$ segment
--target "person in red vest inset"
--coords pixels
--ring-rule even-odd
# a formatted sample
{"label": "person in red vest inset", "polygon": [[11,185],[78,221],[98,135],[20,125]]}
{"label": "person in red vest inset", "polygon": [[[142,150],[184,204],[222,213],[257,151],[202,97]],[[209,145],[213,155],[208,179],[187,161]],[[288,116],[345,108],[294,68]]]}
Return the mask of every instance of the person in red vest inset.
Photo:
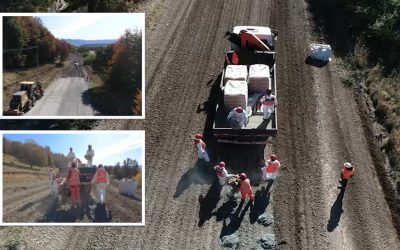
{"label": "person in red vest inset", "polygon": [[254,200],[254,196],[250,182],[250,181],[245,173],[242,173],[239,175],[240,183],[241,198],[243,202],[246,198],[246,195],[248,195],[250,199],[250,201],[252,201]]}
{"label": "person in red vest inset", "polygon": [[77,199],[79,207],[80,205],[81,207],[80,188],[80,173],[79,169],[76,168],[76,163],[74,162],[71,163],[71,168],[70,168],[68,173],[67,180],[69,183],[71,191],[71,208],[74,208],[75,206],[75,199]]}
{"label": "person in red vest inset", "polygon": [[210,161],[209,156],[206,150],[206,145],[204,141],[202,140],[203,138],[202,134],[197,134],[195,135],[194,144],[196,148],[198,153],[198,157],[199,159],[203,159],[205,162],[209,162]]}
{"label": "person in red vest inset", "polygon": [[278,169],[279,169],[281,165],[279,161],[278,162],[277,157],[275,154],[271,154],[269,160],[265,161],[265,165],[262,169],[263,177],[262,175],[262,180],[266,181],[271,180],[275,180],[276,178],[276,173]]}
{"label": "person in red vest inset", "polygon": [[106,188],[108,184],[109,186],[110,180],[108,173],[102,165],[100,164],[95,175],[92,180],[92,184],[96,184],[96,193],[97,203],[101,204],[105,204]]}
{"label": "person in red vest inset", "polygon": [[348,163],[350,162],[345,162],[342,168],[341,173],[341,179],[339,179],[339,181],[341,185],[337,186],[338,188],[343,190],[346,188],[347,184],[347,183],[353,176],[355,171],[355,167],[354,164]]}

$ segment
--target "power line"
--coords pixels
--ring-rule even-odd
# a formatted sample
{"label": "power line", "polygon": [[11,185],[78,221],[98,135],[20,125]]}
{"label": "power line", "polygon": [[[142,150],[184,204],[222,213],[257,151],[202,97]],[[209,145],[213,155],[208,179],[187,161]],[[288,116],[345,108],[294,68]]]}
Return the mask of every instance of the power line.
{"label": "power line", "polygon": [[33,46],[31,47],[24,48],[10,49],[3,49],[3,53],[14,52],[24,51],[29,50],[36,49],[39,47],[37,46]]}

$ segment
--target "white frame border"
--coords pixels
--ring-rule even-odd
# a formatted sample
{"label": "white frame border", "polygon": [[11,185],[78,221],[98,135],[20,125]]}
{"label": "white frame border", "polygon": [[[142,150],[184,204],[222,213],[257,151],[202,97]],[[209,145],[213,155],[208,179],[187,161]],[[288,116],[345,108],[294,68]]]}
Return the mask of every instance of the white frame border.
{"label": "white frame border", "polygon": [[1,130],[0,133],[3,140],[4,134],[105,134],[128,134],[139,133],[143,134],[144,139],[143,143],[142,152],[142,195],[141,199],[142,205],[142,222],[138,223],[127,223],[119,222],[99,223],[95,222],[87,223],[82,223],[78,222],[74,223],[39,223],[7,222],[3,222],[3,142],[0,143],[0,150],[1,154],[0,159],[1,163],[0,180],[0,186],[1,190],[0,195],[0,215],[1,213],[0,222],[0,226],[145,226],[145,130],[107,130],[85,131],[58,130],[46,131],[24,130]]}
{"label": "white frame border", "polygon": [[[19,120],[34,119],[71,119],[75,120],[88,119],[103,119],[107,120],[114,119],[145,119],[145,98],[146,94],[145,89],[145,51],[145,13],[141,12],[136,13],[0,13],[0,47],[1,51],[0,60],[0,68],[1,72],[0,77],[1,86],[0,91],[1,100],[3,99],[3,29],[2,31],[3,23],[3,16],[33,16],[37,17],[44,16],[75,16],[84,15],[89,18],[92,15],[119,15],[141,15],[143,23],[142,34],[142,116],[3,116],[3,111],[0,115],[0,120],[5,119],[15,119]],[[1,111],[5,110],[4,109],[2,101],[0,103]]]}

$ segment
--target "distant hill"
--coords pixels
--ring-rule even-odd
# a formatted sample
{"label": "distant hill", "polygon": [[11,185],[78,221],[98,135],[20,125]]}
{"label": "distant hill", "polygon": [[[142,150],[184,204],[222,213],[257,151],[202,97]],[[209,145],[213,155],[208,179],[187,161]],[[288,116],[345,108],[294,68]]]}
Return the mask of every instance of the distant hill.
{"label": "distant hill", "polygon": [[91,40],[73,39],[64,39],[64,41],[74,46],[92,46],[90,47],[104,46],[112,44],[116,42],[117,40],[118,39],[113,39],[95,40]]}

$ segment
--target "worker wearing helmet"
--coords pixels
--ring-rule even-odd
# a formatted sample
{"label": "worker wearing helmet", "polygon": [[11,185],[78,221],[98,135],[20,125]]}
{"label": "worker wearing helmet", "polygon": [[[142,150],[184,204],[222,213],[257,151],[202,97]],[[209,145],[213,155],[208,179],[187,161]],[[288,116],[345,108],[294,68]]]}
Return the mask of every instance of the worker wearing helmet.
{"label": "worker wearing helmet", "polygon": [[260,101],[262,105],[263,117],[264,120],[267,120],[274,111],[276,106],[277,106],[277,101],[276,96],[272,94],[272,90],[267,88],[266,93],[260,100]]}
{"label": "worker wearing helmet", "polygon": [[50,188],[50,193],[54,196],[58,195],[57,194],[57,185],[56,178],[55,167],[53,166],[51,166],[49,170],[49,174]]}
{"label": "worker wearing helmet", "polygon": [[262,173],[263,173],[262,179],[265,181],[271,180],[275,180],[277,171],[280,167],[281,165],[277,158],[275,154],[271,154],[269,160],[265,161],[265,165],[262,169]]}
{"label": "worker wearing helmet", "polygon": [[345,162],[342,168],[341,173],[341,179],[339,179],[339,181],[341,185],[338,186],[338,188],[343,190],[346,188],[348,180],[350,180],[353,176],[355,171],[355,167],[354,164],[348,163],[350,162]]}
{"label": "worker wearing helmet", "polygon": [[248,121],[247,116],[245,111],[242,107],[239,107],[235,108],[229,113],[227,117],[227,121],[231,128],[235,129],[239,129],[244,128],[247,124]]}
{"label": "worker wearing helmet", "polygon": [[87,161],[87,167],[92,167],[92,165],[94,154],[94,150],[92,149],[92,145],[88,145],[88,149],[86,153],[85,158]]}
{"label": "worker wearing helmet", "polygon": [[254,200],[254,196],[250,182],[250,181],[245,173],[242,173],[239,175],[240,183],[241,199],[244,200],[246,199],[246,196],[250,196],[249,197],[252,202]]}
{"label": "worker wearing helmet", "polygon": [[73,149],[74,148],[70,147],[70,150],[67,155],[67,164],[68,168],[71,168],[71,164],[75,159],[75,152],[74,154]]}
{"label": "worker wearing helmet", "polygon": [[69,183],[71,191],[71,208],[74,208],[75,206],[75,198],[77,199],[79,206],[81,205],[80,190],[80,173],[79,169],[76,168],[76,163],[74,162],[71,163],[71,168],[70,168],[68,173],[67,180]]}
{"label": "worker wearing helmet", "polygon": [[214,169],[219,180],[219,183],[221,186],[226,184],[226,179],[231,177],[235,175],[231,174],[228,174],[228,173],[225,167],[225,162],[221,161],[219,164],[214,167]]}
{"label": "worker wearing helmet", "polygon": [[105,204],[106,188],[108,184],[109,186],[110,180],[108,173],[102,165],[103,164],[99,164],[98,168],[92,180],[92,184],[95,184],[96,186],[96,195],[97,203],[100,204]]}
{"label": "worker wearing helmet", "polygon": [[198,153],[198,157],[199,159],[203,159],[205,162],[209,162],[210,161],[209,156],[206,150],[206,145],[204,141],[202,140],[203,138],[202,134],[197,134],[195,135],[194,144],[196,148]]}

